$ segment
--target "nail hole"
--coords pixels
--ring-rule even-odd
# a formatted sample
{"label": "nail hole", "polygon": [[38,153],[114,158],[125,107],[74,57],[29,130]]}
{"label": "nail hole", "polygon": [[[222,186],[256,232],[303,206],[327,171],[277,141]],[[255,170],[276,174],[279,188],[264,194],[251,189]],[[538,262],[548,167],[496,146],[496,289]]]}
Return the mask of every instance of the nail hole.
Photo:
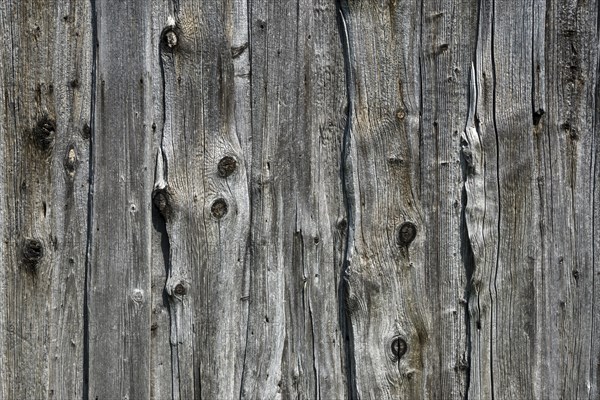
{"label": "nail hole", "polygon": [[540,108],[536,111],[534,111],[533,116],[533,123],[536,127],[538,125],[542,117],[545,113],[545,110]]}
{"label": "nail hole", "polygon": [[91,135],[91,128],[89,124],[87,123],[85,123],[82,128],[82,130],[81,134],[84,139],[89,139]]}

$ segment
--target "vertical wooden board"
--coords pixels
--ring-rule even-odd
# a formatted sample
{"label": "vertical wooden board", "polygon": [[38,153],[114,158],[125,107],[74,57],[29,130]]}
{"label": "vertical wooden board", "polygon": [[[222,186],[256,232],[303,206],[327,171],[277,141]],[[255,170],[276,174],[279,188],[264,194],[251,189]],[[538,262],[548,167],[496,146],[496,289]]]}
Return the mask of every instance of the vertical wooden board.
{"label": "vertical wooden board", "polygon": [[[464,128],[468,105],[467,86],[475,37],[476,7],[475,2],[432,2],[411,4],[348,2],[348,27],[355,99],[350,144],[357,147],[350,155],[349,167],[354,169],[355,182],[346,182],[355,190],[356,240],[349,252],[349,276],[350,310],[354,339],[357,395],[374,397],[416,397],[439,398],[464,396],[467,389],[470,345],[464,299],[468,276],[461,210],[463,201],[461,193],[460,133]],[[404,235],[410,236],[412,227],[414,223],[417,235],[414,242],[402,244]]]}
{"label": "vertical wooden board", "polygon": [[166,286],[170,304],[173,389],[172,398],[233,398],[239,395],[244,356],[247,310],[246,266],[245,261],[250,219],[248,187],[244,155],[241,150],[239,137],[248,135],[249,126],[238,123],[248,108],[249,92],[244,96],[238,85],[244,83],[235,79],[233,57],[240,57],[239,38],[231,29],[240,27],[235,23],[234,11],[244,7],[243,1],[233,7],[232,3],[207,1],[201,2],[182,1],[176,3],[174,18],[166,22],[161,41],[161,58],[164,81],[164,107],[165,117],[161,150],[158,155],[154,201],[165,219],[170,249],[168,278]]}
{"label": "vertical wooden board", "polygon": [[[493,65],[494,95],[492,113],[487,117],[493,119],[495,138],[489,137],[498,144],[497,154],[487,158],[497,157],[496,177],[499,190],[498,236],[496,265],[491,265],[491,291],[490,318],[488,326],[482,326],[483,332],[489,333],[492,344],[489,360],[492,366],[492,393],[495,398],[533,398],[534,356],[539,335],[535,314],[537,289],[534,283],[535,273],[542,267],[539,251],[541,244],[539,225],[539,195],[537,185],[537,166],[535,162],[532,122],[532,93],[533,81],[532,70],[533,2],[525,2],[514,7],[508,7],[502,2],[494,3],[491,23],[493,31],[491,54]],[[488,145],[485,139],[483,143],[484,150]]]}
{"label": "vertical wooden board", "polygon": [[92,132],[92,172],[90,245],[88,251],[87,280],[87,311],[88,328],[86,335],[87,348],[86,369],[89,398],[148,398],[150,394],[151,303],[151,221],[154,162],[155,157],[153,124],[153,84],[151,75],[154,52],[151,48],[152,10],[147,1],[118,2],[92,1],[95,28],[94,100]]}
{"label": "vertical wooden board", "polygon": [[[168,278],[169,244],[165,223],[157,207],[153,205],[152,212],[152,250],[151,263],[152,267],[151,276],[151,326],[150,397],[157,400],[171,398],[172,392],[172,374],[171,359],[169,302],[165,287]],[[162,134],[164,118],[164,98],[162,72],[162,65],[160,61],[160,48],[161,34],[169,15],[173,15],[171,3],[161,0],[152,0],[151,5],[151,23],[148,31],[149,39],[146,43],[146,51],[149,56],[148,78],[151,89],[153,112],[151,127],[153,140],[152,149],[158,149],[162,140]]]}
{"label": "vertical wooden board", "polygon": [[342,5],[344,31],[348,38],[348,71],[350,101],[349,122],[345,144],[345,193],[349,207],[349,238],[345,264],[348,295],[347,304],[351,325],[354,362],[352,369],[354,381],[353,397],[376,398],[411,398],[430,397],[426,390],[427,379],[435,368],[426,357],[428,341],[433,334],[431,313],[426,286],[426,269],[433,267],[425,264],[425,240],[428,228],[424,224],[424,211],[420,196],[420,155],[422,93],[420,43],[421,4],[353,1]]}
{"label": "vertical wooden board", "polygon": [[43,1],[4,2],[0,8],[1,55],[0,62],[2,100],[0,112],[0,193],[0,225],[2,232],[0,249],[0,398],[76,398],[82,396],[83,380],[83,298],[85,254],[87,231],[88,151],[91,75],[91,29],[89,3],[81,1],[55,3]]}
{"label": "vertical wooden board", "polygon": [[545,78],[546,113],[539,118],[536,128],[538,143],[538,157],[541,169],[538,181],[541,198],[540,208],[543,218],[540,228],[543,240],[542,255],[545,268],[541,283],[543,288],[538,305],[540,325],[544,332],[540,340],[539,373],[540,385],[550,398],[598,398],[598,342],[596,333],[598,324],[597,264],[598,236],[598,191],[596,183],[598,178],[598,46],[598,2],[580,3],[552,2],[546,3],[545,30]]}
{"label": "vertical wooden board", "polygon": [[544,102],[541,69],[536,67],[542,52],[533,50],[532,45],[539,43],[537,16],[538,9],[531,3],[523,3],[516,7],[508,7],[502,2],[480,2],[478,42],[473,81],[472,109],[466,131],[463,153],[467,171],[465,186],[467,197],[466,220],[473,257],[474,269],[469,302],[473,345],[470,396],[502,398],[535,398],[545,394],[544,387],[537,386],[542,361],[537,357],[552,330],[536,311],[546,303],[545,275],[552,272],[545,263],[542,249],[544,244],[543,229],[545,215],[540,206],[544,201],[538,178],[541,169],[536,152],[537,125]]}
{"label": "vertical wooden board", "polygon": [[[472,271],[467,246],[468,241],[463,220],[466,198],[463,194],[463,166],[461,162],[461,134],[465,127],[468,110],[470,72],[475,48],[477,21],[477,1],[424,1],[420,24],[421,34],[420,55],[421,59],[419,77],[422,87],[419,151],[420,165],[419,197],[424,217],[424,226],[419,234],[424,235],[424,274],[428,312],[432,319],[431,331],[424,349],[424,357],[427,361],[425,398],[465,398],[469,383],[470,347],[470,335],[468,313],[465,300],[470,288],[468,280]],[[410,92],[410,85],[403,84],[402,93]],[[400,79],[404,82],[412,78],[403,74]]]}
{"label": "vertical wooden board", "polygon": [[479,1],[478,9],[477,46],[470,84],[470,107],[467,125],[463,136],[462,153],[465,166],[465,190],[466,204],[464,208],[466,229],[468,233],[467,253],[472,263],[468,298],[470,330],[471,356],[470,382],[468,396],[475,398],[491,398],[493,388],[491,358],[492,323],[491,318],[492,296],[494,273],[497,264],[499,217],[499,184],[497,178],[498,167],[496,134],[494,122],[494,83],[493,60],[491,50],[493,46],[493,1]]}
{"label": "vertical wooden board", "polygon": [[252,163],[250,167],[252,224],[249,264],[251,269],[249,298],[250,306],[241,398],[341,398],[346,396],[345,351],[339,318],[339,280],[346,222],[339,177],[341,142],[346,95],[344,86],[343,59],[336,19],[335,3],[327,1],[255,1],[251,3],[252,139],[244,145],[252,149]]}

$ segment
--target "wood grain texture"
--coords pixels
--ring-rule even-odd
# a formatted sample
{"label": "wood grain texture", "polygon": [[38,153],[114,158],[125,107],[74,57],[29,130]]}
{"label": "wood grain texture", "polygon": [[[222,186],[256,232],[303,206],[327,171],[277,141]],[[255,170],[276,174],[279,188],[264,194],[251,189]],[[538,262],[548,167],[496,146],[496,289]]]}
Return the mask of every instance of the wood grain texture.
{"label": "wood grain texture", "polygon": [[91,31],[89,2],[80,1],[54,2],[42,1],[7,1],[0,6],[0,85],[2,96],[0,111],[0,227],[2,236],[0,246],[0,398],[81,398],[83,387],[83,306],[87,215],[88,141],[91,83]]}
{"label": "wood grain texture", "polygon": [[154,180],[155,143],[153,89],[153,64],[159,64],[152,47],[152,10],[148,1],[120,2],[98,1],[92,3],[95,40],[93,80],[94,84],[92,134],[92,171],[90,197],[90,236],[87,271],[87,292],[86,315],[88,325],[85,339],[87,345],[86,372],[89,398],[150,398],[151,304],[151,261],[152,209],[151,196]]}
{"label": "wood grain texture", "polygon": [[[600,395],[598,385],[598,366],[600,350],[596,332],[599,323],[598,304],[598,265],[599,244],[598,237],[600,196],[598,192],[600,135],[598,129],[599,108],[598,97],[599,92],[598,2],[574,3],[564,4],[552,1],[546,4],[545,33],[543,38],[536,36],[536,43],[543,43],[545,61],[539,71],[545,75],[545,84],[538,89],[540,97],[545,97],[546,110],[534,132],[539,175],[537,179],[540,200],[539,205],[541,246],[539,253],[544,270],[536,276],[536,284],[544,288],[536,293],[536,320],[540,322],[538,352],[535,368],[535,387],[550,398],[596,398]],[[533,70],[538,71],[539,63],[534,63]]]}
{"label": "wood grain texture", "polygon": [[589,399],[598,398],[600,293],[596,290],[600,249],[599,20],[599,1],[395,0],[184,0],[82,1],[8,0],[0,8],[0,398],[171,399],[215,398],[416,399]]}
{"label": "wood grain texture", "polygon": [[346,396],[345,351],[339,320],[339,286],[346,220],[341,191],[340,160],[346,98],[343,69],[343,57],[336,22],[336,6],[330,1],[301,1],[253,2],[250,7],[252,122],[252,136],[241,146],[252,150],[252,162],[250,166],[251,210],[249,313],[241,398],[337,398]]}
{"label": "wood grain texture", "polygon": [[[158,155],[154,199],[165,220],[169,244],[168,279],[166,283],[171,319],[171,334],[173,398],[232,398],[240,394],[248,304],[246,258],[250,215],[247,174],[239,137],[249,126],[238,124],[237,110],[244,119],[249,102],[249,92],[239,93],[234,74],[233,56],[240,44],[239,33],[227,30],[233,26],[233,10],[230,3],[180,1],[176,4],[174,18],[165,27],[161,41],[161,58],[164,81],[165,116],[161,149]],[[224,157],[230,157],[229,166],[222,164]]]}
{"label": "wood grain texture", "polygon": [[[346,143],[346,193],[352,206],[350,230],[354,230],[354,239],[348,242],[345,270],[348,294],[347,305],[351,326],[353,357],[353,397],[368,398],[418,398],[424,396],[429,374],[436,370],[425,355],[433,329],[433,316],[429,310],[426,285],[425,246],[426,231],[425,216],[420,196],[420,161],[419,145],[421,133],[422,82],[419,78],[421,58],[419,44],[411,33],[420,29],[421,6],[402,8],[391,2],[361,2],[342,4],[343,19],[348,38],[348,69],[350,103],[349,138]],[[416,236],[411,243],[399,243],[399,228],[404,223],[412,223],[416,228]],[[406,354],[400,355],[393,351],[395,340],[402,340],[407,346]]]}
{"label": "wood grain texture", "polygon": [[463,154],[466,166],[466,224],[473,254],[473,274],[469,300],[472,353],[469,398],[593,398],[597,396],[597,345],[592,332],[598,317],[594,309],[597,242],[593,238],[597,217],[597,129],[595,125],[598,63],[597,2],[584,5],[535,2],[507,8],[502,2],[479,2],[479,29],[472,84],[471,111],[466,131]]}
{"label": "wood grain texture", "polygon": [[[469,387],[470,340],[471,335],[465,298],[471,273],[467,250],[467,239],[464,228],[463,166],[460,153],[461,134],[465,127],[465,117],[468,113],[470,69],[476,41],[477,9],[475,1],[444,1],[440,2],[424,2],[421,18],[420,70],[421,90],[421,122],[419,148],[420,165],[419,182],[420,201],[424,216],[424,262],[427,309],[431,316],[432,324],[424,355],[428,364],[426,377],[425,397],[442,399],[449,398],[465,398]],[[415,80],[408,74],[401,77],[401,81]],[[407,87],[402,93],[411,93],[411,88]]]}
{"label": "wood grain texture", "polygon": [[[152,314],[151,318],[150,381],[150,398],[155,399],[167,399],[171,397],[173,388],[171,361],[169,302],[165,286],[168,277],[169,243],[165,222],[158,209],[155,205],[152,209],[152,222],[153,228],[152,235],[151,278]],[[173,15],[172,4],[161,0],[155,0],[149,5],[151,18],[149,29],[150,40],[146,43],[149,56],[148,77],[152,86],[152,99],[153,115],[151,128],[154,140],[152,147],[155,151],[160,148],[164,119],[164,82],[162,76],[162,66],[160,60],[160,50],[161,34],[169,17]]]}

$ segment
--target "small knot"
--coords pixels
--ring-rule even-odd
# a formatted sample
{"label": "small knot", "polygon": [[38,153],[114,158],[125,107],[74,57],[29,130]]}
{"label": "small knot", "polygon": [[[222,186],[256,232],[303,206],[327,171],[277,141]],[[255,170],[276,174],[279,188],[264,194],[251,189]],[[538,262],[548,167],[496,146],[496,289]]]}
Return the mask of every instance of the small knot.
{"label": "small knot", "polygon": [[134,302],[138,303],[142,302],[144,298],[144,294],[143,290],[139,289],[134,289],[131,294],[131,298]]}
{"label": "small knot", "polygon": [[177,36],[175,32],[171,30],[170,30],[166,32],[165,37],[167,46],[171,48],[175,47],[177,44]]}
{"label": "small knot", "polygon": [[211,212],[214,217],[218,219],[222,218],[226,215],[228,211],[228,207],[227,202],[222,198],[218,198],[220,199],[215,200],[212,205],[211,208]]}
{"label": "small knot", "polygon": [[403,357],[403,356],[407,351],[407,344],[406,342],[403,338],[397,337],[395,338],[394,338],[391,345],[391,349],[392,353],[397,360],[398,360]]}
{"label": "small knot", "polygon": [[415,239],[417,232],[416,225],[411,222],[405,222],[399,227],[398,239],[398,243],[402,246],[408,246]]}
{"label": "small knot", "polygon": [[237,167],[237,162],[235,158],[231,156],[224,156],[219,162],[217,168],[218,172],[221,177],[225,178],[229,176],[234,173]]}
{"label": "small knot", "polygon": [[187,291],[183,283],[179,283],[175,286],[174,290],[174,294],[180,296],[181,296],[185,295]]}
{"label": "small knot", "polygon": [[175,48],[178,44],[179,41],[175,26],[167,26],[163,31],[162,38],[162,42],[164,47],[171,50]]}
{"label": "small knot", "polygon": [[37,148],[43,151],[47,151],[52,147],[54,140],[56,125],[55,121],[47,116],[43,116],[37,123],[32,132],[34,142]]}
{"label": "small knot", "polygon": [[43,243],[39,239],[31,238],[27,238],[23,241],[22,248],[22,258],[24,263],[28,266],[33,269],[39,262],[43,258],[44,254],[44,250]]}
{"label": "small knot", "polygon": [[76,169],[78,165],[78,160],[75,146],[72,143],[67,149],[67,151],[63,163],[66,173],[70,176],[74,176]]}

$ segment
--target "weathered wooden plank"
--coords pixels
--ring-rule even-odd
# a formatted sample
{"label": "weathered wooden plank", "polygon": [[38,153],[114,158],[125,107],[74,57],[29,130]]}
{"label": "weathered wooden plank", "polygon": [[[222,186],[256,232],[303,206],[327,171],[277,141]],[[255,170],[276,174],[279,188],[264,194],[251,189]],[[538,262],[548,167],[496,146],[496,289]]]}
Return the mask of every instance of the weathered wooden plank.
{"label": "weathered wooden plank", "polygon": [[153,173],[155,154],[154,108],[152,72],[158,71],[156,53],[152,48],[152,5],[145,1],[119,2],[99,1],[92,3],[95,23],[94,114],[92,128],[92,173],[90,242],[87,269],[87,309],[88,331],[86,338],[88,352],[86,366],[88,393],[89,398],[150,398],[151,302],[151,254]]}
{"label": "weathered wooden plank", "polygon": [[473,289],[470,300],[472,343],[472,364],[470,397],[519,398],[593,398],[596,392],[597,348],[592,332],[598,317],[594,309],[594,232],[595,182],[596,126],[597,22],[597,4],[575,5],[546,4],[547,10],[533,3],[510,7],[492,2],[481,2],[480,8],[478,45],[474,75],[471,118],[465,135],[466,187],[467,197],[466,218],[474,259]]}
{"label": "weathered wooden plank", "polygon": [[[239,27],[234,21],[232,4],[212,1],[195,2],[183,1],[177,3],[174,17],[165,28],[161,44],[161,58],[164,74],[165,119],[161,150],[158,155],[154,201],[165,219],[170,249],[168,279],[166,285],[170,306],[173,385],[173,398],[233,398],[239,395],[243,365],[248,301],[245,260],[250,218],[248,187],[244,155],[241,150],[239,136],[248,136],[249,126],[241,124],[249,107],[249,93],[238,86],[241,81],[235,79],[233,59],[243,52],[245,39],[231,29]],[[241,2],[234,9],[238,11],[245,6]]]}
{"label": "weathered wooden plank", "polygon": [[343,56],[336,22],[337,11],[333,1],[253,1],[251,5],[252,135],[242,147],[252,150],[252,161],[250,169],[252,224],[249,264],[251,270],[249,290],[250,312],[247,331],[247,344],[241,395],[245,398],[346,398],[345,353],[339,315],[339,283],[346,222],[340,179],[341,142],[346,98]]}
{"label": "weathered wooden plank", "polygon": [[[422,398],[465,398],[468,390],[470,355],[470,331],[465,297],[471,272],[466,247],[467,238],[463,218],[464,201],[460,152],[461,134],[464,129],[468,110],[470,71],[475,46],[477,21],[477,3],[473,1],[440,1],[436,2],[424,2],[421,20],[421,50],[420,78],[422,90],[420,139],[419,144],[420,170],[419,196],[424,217],[424,257],[425,283],[428,312],[431,316],[432,324],[423,356],[426,361],[426,384]],[[400,77],[403,82],[411,79],[411,75]]]}
{"label": "weathered wooden plank", "polygon": [[[540,205],[542,246],[539,253],[545,268],[536,278],[536,319],[539,325],[539,341],[535,367],[537,379],[535,387],[547,398],[598,398],[598,355],[600,351],[596,332],[599,324],[597,279],[598,269],[598,209],[599,199],[597,181],[600,174],[598,167],[599,138],[598,127],[598,64],[598,2],[550,2],[546,3],[545,15],[540,17],[545,23],[544,39],[545,69],[546,114],[542,115],[535,130],[536,152],[540,171],[537,182],[540,194]],[[539,36],[533,36],[541,43]],[[535,63],[534,74],[538,67]]]}
{"label": "weathered wooden plank", "polygon": [[[420,42],[421,22],[424,17],[421,4],[398,4],[394,2],[348,2],[348,7],[342,6],[349,47],[351,117],[346,146],[345,175],[346,193],[352,206],[351,229],[356,233],[348,245],[346,267],[348,294],[348,309],[353,339],[354,361],[353,371],[355,398],[413,398],[430,397],[429,376],[439,374],[438,360],[427,358],[433,351],[428,349],[429,343],[440,343],[432,323],[439,323],[438,304],[431,305],[427,286],[428,270],[438,266],[425,264],[425,240],[434,233],[426,223],[424,206],[432,207],[434,199],[427,198],[425,204],[421,198],[421,164],[420,143],[424,137],[421,117],[423,109],[421,65],[426,55],[421,54]],[[423,155],[429,164],[436,155]],[[455,351],[462,347],[459,333]],[[461,378],[453,384],[460,386],[465,380]],[[459,233],[456,215],[454,230]],[[449,290],[461,288],[457,283]],[[423,52],[430,52],[429,43]]]}
{"label": "weathered wooden plank", "polygon": [[82,396],[83,372],[83,296],[87,217],[88,141],[91,57],[90,11],[88,2],[74,1],[57,3],[45,1],[7,1],[0,4],[0,87],[2,94],[0,113],[0,226],[2,237],[0,244],[0,398],[74,398]]}
{"label": "weathered wooden plank", "polygon": [[[166,399],[171,398],[173,388],[172,379],[169,302],[165,287],[168,278],[169,244],[165,223],[158,208],[154,206],[152,210],[152,222],[153,226],[152,239],[152,254],[151,258],[152,268],[151,292],[152,304],[151,330],[150,395],[152,399]],[[151,86],[153,109],[152,128],[154,140],[152,148],[158,149],[162,140],[162,134],[164,118],[164,93],[163,89],[162,68],[160,60],[160,50],[161,34],[169,15],[173,14],[171,2],[160,0],[154,0],[151,5],[151,12],[150,39],[147,43],[146,51],[149,56],[150,64],[148,72]]]}
{"label": "weathered wooden plank", "polygon": [[477,44],[477,49],[472,74],[469,116],[463,144],[463,156],[465,164],[465,190],[466,196],[465,223],[469,239],[467,249],[471,254],[471,280],[468,293],[470,320],[471,365],[469,397],[480,398],[491,398],[493,390],[491,350],[493,298],[492,292],[499,248],[499,193],[497,147],[494,114],[494,78],[492,53],[493,41],[492,26],[493,12],[493,1],[480,1],[479,6]]}
{"label": "weathered wooden plank", "polygon": [[596,283],[600,236],[598,101],[598,2],[455,0],[419,2],[341,0],[225,1],[64,1],[25,0],[0,3],[0,233],[0,398],[552,398],[598,398],[598,340],[594,334],[600,321]]}
{"label": "weathered wooden plank", "polygon": [[471,320],[472,366],[470,396],[501,398],[533,398],[532,372],[533,352],[537,336],[532,300],[536,289],[533,283],[535,274],[541,267],[538,251],[540,247],[538,199],[532,129],[532,53],[532,3],[523,3],[516,7],[504,7],[492,1],[482,1],[480,5],[478,42],[473,85],[477,87],[477,95],[472,97],[474,108],[467,135],[467,193],[466,219],[474,261],[470,304]]}

